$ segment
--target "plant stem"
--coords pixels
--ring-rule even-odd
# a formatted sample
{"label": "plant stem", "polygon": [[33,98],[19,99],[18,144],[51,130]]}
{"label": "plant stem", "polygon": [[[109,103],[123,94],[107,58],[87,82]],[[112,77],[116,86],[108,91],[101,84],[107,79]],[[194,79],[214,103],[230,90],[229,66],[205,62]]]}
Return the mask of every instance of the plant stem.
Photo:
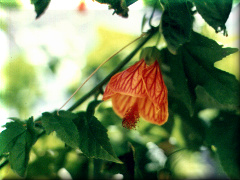
{"label": "plant stem", "polygon": [[122,67],[129,62],[132,58],[147,41],[158,31],[158,27],[153,27],[146,36],[130,54],[114,69],[109,75],[98,84],[90,91],[74,103],[68,110],[68,111],[72,111],[80,105],[86,100],[102,88],[103,85],[109,81],[111,77],[119,71]]}

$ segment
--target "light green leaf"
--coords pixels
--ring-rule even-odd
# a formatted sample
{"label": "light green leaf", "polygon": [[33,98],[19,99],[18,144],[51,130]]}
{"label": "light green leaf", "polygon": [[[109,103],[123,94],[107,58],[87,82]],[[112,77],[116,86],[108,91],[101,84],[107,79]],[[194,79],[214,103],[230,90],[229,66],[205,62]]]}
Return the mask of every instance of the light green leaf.
{"label": "light green leaf", "polygon": [[118,163],[122,163],[118,158],[114,152],[110,143],[109,140],[107,133],[107,129],[93,116],[89,118],[87,118],[87,114],[85,112],[81,112],[79,113],[78,114],[78,118],[74,120],[75,123],[78,129],[80,140],[79,147],[81,150],[87,157],[101,159],[111,161]]}
{"label": "light green leaf", "polygon": [[55,131],[58,137],[68,145],[74,148],[78,147],[79,137],[77,128],[73,122],[73,118],[74,119],[77,117],[76,114],[74,114],[68,111],[60,111],[58,116],[55,111],[54,113],[44,112],[42,115],[42,119],[41,119],[43,127],[44,127],[47,133],[48,134],[54,131]]}

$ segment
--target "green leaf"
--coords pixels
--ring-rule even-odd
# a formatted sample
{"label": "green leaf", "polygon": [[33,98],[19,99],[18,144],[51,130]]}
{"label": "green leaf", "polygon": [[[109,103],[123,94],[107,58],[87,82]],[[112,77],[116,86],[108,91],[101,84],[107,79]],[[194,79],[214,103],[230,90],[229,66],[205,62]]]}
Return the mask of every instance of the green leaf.
{"label": "green leaf", "polygon": [[128,17],[128,10],[129,12],[128,6],[129,6],[137,1],[138,0],[95,0],[98,2],[104,4],[108,4],[110,9],[114,9],[114,13],[113,14],[115,13],[123,17]]}
{"label": "green leaf", "polygon": [[123,174],[125,180],[126,179],[134,179],[135,169],[135,163],[134,152],[135,150],[133,146],[131,145],[129,152],[126,153],[120,156],[119,155],[119,159],[124,163],[122,164],[117,164],[112,162],[108,162],[104,165],[103,170],[106,172],[113,174],[119,174],[117,173]]}
{"label": "green leaf", "polygon": [[24,129],[23,125],[18,122],[14,121],[16,122],[10,122],[5,124],[6,129],[1,132],[0,135],[0,145],[1,143],[0,150],[0,155],[4,153],[10,152],[9,151],[10,147],[13,145],[17,137],[21,135],[21,134],[25,132],[25,127]]}
{"label": "green leaf", "polygon": [[0,135],[0,139],[1,147],[0,145],[1,152],[0,154],[5,153],[9,153],[9,162],[11,166],[12,169],[19,175],[23,177],[25,174],[27,167],[27,166],[29,159],[29,153],[33,144],[36,142],[37,138],[37,131],[35,131],[33,124],[33,119],[32,117],[25,121],[28,125],[25,127],[23,126],[23,122],[21,122],[16,118],[12,118],[16,120],[17,121],[11,122],[6,124],[6,128]]}
{"label": "green leaf", "polygon": [[87,111],[87,116],[90,117],[94,115],[95,109],[101,102],[104,102],[101,100],[95,100],[93,101],[88,104]]}
{"label": "green leaf", "polygon": [[18,136],[17,140],[15,141],[13,146],[10,151],[9,161],[12,169],[18,174],[21,176],[24,176],[26,171],[27,165],[29,158],[29,151],[26,151],[26,143],[27,143],[26,139],[27,135],[26,130],[25,132]]}
{"label": "green leaf", "polygon": [[37,13],[36,18],[36,19],[40,17],[44,12],[48,6],[51,0],[31,0],[31,4],[34,4],[36,15]]}
{"label": "green leaf", "polygon": [[206,91],[220,103],[225,105],[229,105],[229,104],[237,106],[239,102],[238,101],[239,83],[235,77],[235,76],[219,69],[215,68],[213,63],[237,51],[237,48],[224,48],[211,40],[207,38],[196,33],[193,33],[191,42],[185,44],[182,50],[183,54],[183,63],[186,65],[185,72],[190,82],[192,87],[194,88],[198,85],[204,87]]}
{"label": "green leaf", "polygon": [[181,51],[176,55],[172,55],[166,48],[161,50],[162,56],[163,54],[163,59],[164,59],[168,60],[165,62],[170,68],[169,76],[171,79],[173,84],[173,88],[168,87],[169,95],[170,96],[172,96],[182,101],[190,112],[190,115],[193,115],[194,110],[195,96],[193,91],[189,86],[188,78],[187,77],[184,71],[185,66],[183,63],[183,55]]}
{"label": "green leaf", "polygon": [[228,36],[227,35],[226,28],[225,24],[228,18],[231,11],[232,5],[232,0],[223,0],[219,1],[215,0],[200,0],[202,1],[196,0],[192,0],[196,6],[196,8],[199,13],[208,24],[214,28],[216,32],[224,31],[224,35]]}
{"label": "green leaf", "polygon": [[202,63],[206,66],[212,66],[213,68],[214,63],[224,58],[225,57],[238,51],[238,49],[236,48],[232,48],[226,47],[228,48],[223,48],[223,45],[220,45],[215,41],[195,32],[193,32],[192,35],[191,41],[186,44],[185,43],[185,48],[189,51],[191,51],[191,55],[195,57],[193,58],[200,59],[201,59],[201,63]]}
{"label": "green leaf", "polygon": [[192,4],[188,2],[181,0],[163,0],[165,1],[161,1],[164,7],[164,11],[162,15],[160,30],[162,33],[166,41],[169,51],[173,54],[177,54],[177,51],[180,46],[189,41],[190,41],[190,38],[192,30],[193,22],[193,18],[191,10]]}
{"label": "green leaf", "polygon": [[74,114],[68,111],[60,111],[58,116],[55,111],[54,113],[44,112],[42,115],[42,119],[41,119],[43,127],[45,128],[47,134],[49,134],[54,131],[55,131],[58,137],[68,145],[74,148],[78,147],[79,139],[78,131],[77,128],[73,122],[73,119],[77,118],[76,114]]}
{"label": "green leaf", "polygon": [[[227,56],[237,51],[237,48],[223,48],[223,46],[219,45],[214,41],[194,32],[193,31],[190,43],[186,43],[180,48],[177,55],[171,55],[165,48],[161,51],[164,57],[163,58],[165,64],[169,66],[170,72],[162,70],[171,80],[169,83],[167,79],[166,82],[169,92],[169,96],[177,98],[185,104],[189,111],[192,116],[194,108],[196,99],[196,87],[203,87],[209,95],[215,99],[219,103],[225,108],[235,109],[238,105],[239,82],[234,75],[228,73],[218,69],[214,67],[214,62],[218,61]],[[199,100],[204,97],[198,97]]]}
{"label": "green leaf", "polygon": [[118,158],[114,152],[110,143],[109,140],[107,133],[107,129],[98,121],[96,117],[92,116],[89,119],[85,112],[80,112],[77,119],[74,119],[74,123],[75,123],[78,129],[80,140],[79,147],[81,150],[87,157],[101,159],[111,161],[118,163],[122,163]]}
{"label": "green leaf", "polygon": [[208,127],[207,135],[206,139],[209,146],[214,145],[216,150],[216,152],[218,155],[223,168],[231,179],[238,179],[240,178],[239,159],[239,152],[240,144],[239,140],[240,136],[239,137],[240,124],[239,119],[240,117],[234,113],[230,112],[224,112],[222,111],[216,119],[212,120],[209,129]]}
{"label": "green leaf", "polygon": [[18,8],[20,5],[18,1],[16,0],[1,0],[0,3],[0,7],[3,8]]}

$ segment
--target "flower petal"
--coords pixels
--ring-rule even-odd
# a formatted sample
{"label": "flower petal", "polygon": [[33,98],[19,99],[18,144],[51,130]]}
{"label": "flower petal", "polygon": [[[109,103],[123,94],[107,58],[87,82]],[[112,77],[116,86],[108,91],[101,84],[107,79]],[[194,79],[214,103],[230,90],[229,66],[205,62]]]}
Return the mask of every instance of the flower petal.
{"label": "flower petal", "polygon": [[117,115],[121,117],[122,118],[123,118],[127,111],[131,107],[137,102],[137,98],[131,96],[125,95],[123,95],[118,93],[113,96],[112,97],[112,103],[113,109]]}
{"label": "flower petal", "polygon": [[[113,92],[123,94],[132,96],[137,97],[146,97],[146,92],[144,86],[143,87],[142,75],[141,75],[143,70],[146,66],[144,60],[141,60],[139,61],[127,69],[121,72],[116,74],[113,76],[108,84],[108,88],[112,90]],[[105,95],[106,98],[109,95]]]}
{"label": "flower petal", "polygon": [[167,121],[168,117],[168,102],[167,100],[163,101],[157,108],[154,104],[149,98],[139,98],[138,101],[138,107],[140,116],[147,121],[151,123],[161,125],[165,123]]}
{"label": "flower petal", "polygon": [[107,84],[107,85],[104,92],[102,100],[104,100],[104,101],[111,98],[112,96],[116,94],[114,91],[109,88],[109,84]]}
{"label": "flower petal", "polygon": [[163,105],[161,104],[166,101],[167,101],[167,89],[164,83],[160,69],[159,65],[157,61],[155,61],[155,63],[151,65],[144,69],[142,73],[142,77],[147,94],[151,101],[159,108]]}

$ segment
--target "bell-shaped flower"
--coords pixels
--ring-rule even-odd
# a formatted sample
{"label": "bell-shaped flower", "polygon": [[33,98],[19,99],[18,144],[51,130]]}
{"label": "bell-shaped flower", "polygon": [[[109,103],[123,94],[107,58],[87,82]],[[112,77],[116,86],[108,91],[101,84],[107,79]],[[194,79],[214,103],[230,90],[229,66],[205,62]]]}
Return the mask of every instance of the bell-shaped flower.
{"label": "bell-shaped flower", "polygon": [[136,127],[136,124],[140,117],[151,123],[159,125],[163,124],[167,121],[168,117],[168,100],[167,89],[164,83],[158,61],[156,59],[151,65],[147,65],[144,59],[142,59],[127,69],[114,75],[110,80],[106,87],[105,91],[103,95],[103,100],[112,99],[112,103],[113,109],[117,115],[124,119],[123,120],[122,124],[124,128],[132,129]]}

